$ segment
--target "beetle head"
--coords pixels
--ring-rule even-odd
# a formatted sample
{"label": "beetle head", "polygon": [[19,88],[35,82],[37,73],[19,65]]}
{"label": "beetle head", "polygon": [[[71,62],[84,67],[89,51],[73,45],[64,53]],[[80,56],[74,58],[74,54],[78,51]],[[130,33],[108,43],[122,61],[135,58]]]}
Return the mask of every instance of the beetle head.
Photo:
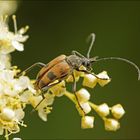
{"label": "beetle head", "polygon": [[81,57],[76,55],[77,54],[73,54],[69,56],[67,56],[67,61],[74,69],[78,69],[82,64],[82,58]]}

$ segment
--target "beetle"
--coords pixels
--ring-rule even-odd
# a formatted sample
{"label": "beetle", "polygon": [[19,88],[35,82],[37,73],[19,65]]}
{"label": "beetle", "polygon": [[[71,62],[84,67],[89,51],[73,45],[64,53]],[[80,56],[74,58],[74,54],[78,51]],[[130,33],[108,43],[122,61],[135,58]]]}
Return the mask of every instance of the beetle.
{"label": "beetle", "polygon": [[[93,73],[92,72],[92,67],[91,67],[94,62],[98,62],[104,60],[120,60],[128,63],[132,65],[137,69],[138,73],[138,80],[140,80],[140,70],[138,66],[134,63],[133,62],[123,58],[117,57],[110,57],[100,58],[96,57],[90,58],[90,53],[94,43],[95,39],[95,35],[93,32],[90,36],[91,38],[91,42],[86,57],[78,52],[76,51],[72,51],[72,54],[68,56],[67,56],[63,54],[55,58],[47,64],[46,64],[39,62],[35,63],[25,70],[24,69],[24,73],[26,73],[36,66],[40,66],[42,67],[38,73],[37,75],[35,84],[35,88],[41,90],[43,99],[42,100],[45,98],[44,95],[44,93],[48,91],[49,88],[57,84],[63,80],[64,80],[70,75],[74,76],[73,77],[73,93],[74,93],[78,104],[81,109],[83,110],[81,106],[75,93],[76,93],[76,81],[74,75],[74,70],[83,72],[87,74],[91,74],[95,76],[96,78],[104,80],[108,80],[105,78],[101,78],[96,75]],[[79,70],[80,66],[83,66],[87,69],[85,70]],[[58,82],[56,83],[52,83],[56,80],[58,80]],[[36,109],[38,106],[42,101],[35,107]]]}

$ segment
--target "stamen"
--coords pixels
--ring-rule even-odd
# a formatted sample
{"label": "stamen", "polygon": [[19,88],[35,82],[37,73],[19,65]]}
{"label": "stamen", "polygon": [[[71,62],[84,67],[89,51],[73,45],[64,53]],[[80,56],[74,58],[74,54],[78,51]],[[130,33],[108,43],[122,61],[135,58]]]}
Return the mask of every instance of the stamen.
{"label": "stamen", "polygon": [[28,24],[27,26],[26,26],[22,28],[18,31],[19,34],[23,34],[26,33],[29,28]]}
{"label": "stamen", "polygon": [[28,31],[27,30],[29,29],[29,26],[27,24],[24,29],[24,33]]}
{"label": "stamen", "polygon": [[17,32],[17,25],[16,16],[14,14],[12,17],[14,25],[15,35]]}

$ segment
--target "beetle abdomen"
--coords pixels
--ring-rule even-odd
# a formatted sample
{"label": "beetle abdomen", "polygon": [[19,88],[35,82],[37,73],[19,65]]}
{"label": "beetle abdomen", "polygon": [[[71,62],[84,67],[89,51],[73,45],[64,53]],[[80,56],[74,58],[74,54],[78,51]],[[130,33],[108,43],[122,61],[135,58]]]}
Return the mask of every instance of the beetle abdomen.
{"label": "beetle abdomen", "polygon": [[41,89],[46,86],[55,81],[56,80],[62,79],[61,80],[66,78],[69,74],[71,74],[72,69],[71,68],[68,63],[64,60],[58,63],[53,66],[46,72],[45,73],[38,82],[38,88]]}

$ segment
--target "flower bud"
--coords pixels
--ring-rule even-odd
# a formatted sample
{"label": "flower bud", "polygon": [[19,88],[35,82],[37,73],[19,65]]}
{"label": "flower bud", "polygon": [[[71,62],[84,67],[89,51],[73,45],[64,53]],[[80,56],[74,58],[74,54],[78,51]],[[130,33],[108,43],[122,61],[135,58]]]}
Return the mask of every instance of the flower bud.
{"label": "flower bud", "polygon": [[109,109],[108,105],[105,103],[102,104],[97,107],[97,111],[100,116],[104,117],[108,115],[109,115],[110,112]]}
{"label": "flower bud", "polygon": [[84,116],[83,118],[82,116],[81,122],[81,126],[83,129],[92,128],[94,127],[94,117],[92,116]]}
{"label": "flower bud", "polygon": [[[104,86],[107,84],[112,80],[109,78],[109,76],[107,75],[107,72],[105,71],[102,72],[97,75],[99,78],[103,78],[103,79],[97,79],[100,86],[102,86],[102,87]],[[104,79],[105,78],[105,79]]]}
{"label": "flower bud", "polygon": [[80,104],[82,108],[86,114],[90,112],[91,110],[91,108],[88,102],[84,102],[86,103],[80,103]]}
{"label": "flower bud", "polygon": [[122,106],[121,104],[116,104],[118,105],[114,105],[111,109],[112,114],[116,119],[120,119],[125,113],[125,111]]}
{"label": "flower bud", "polygon": [[1,115],[2,119],[3,119],[7,121],[12,121],[10,120],[14,119],[15,115],[15,113],[12,109],[8,108],[4,108],[2,111]]}
{"label": "flower bud", "polygon": [[117,120],[113,119],[105,119],[104,124],[105,122],[105,129],[108,131],[115,131],[119,129],[120,128],[120,124]]}
{"label": "flower bud", "polygon": [[84,77],[84,79],[82,85],[85,86],[89,87],[90,88],[94,88],[96,86],[97,82],[97,78],[91,74],[86,74]]}
{"label": "flower bud", "polygon": [[90,99],[90,95],[88,91],[86,89],[82,88],[80,90],[76,92],[76,94],[78,98],[79,102],[85,102],[89,100]]}

